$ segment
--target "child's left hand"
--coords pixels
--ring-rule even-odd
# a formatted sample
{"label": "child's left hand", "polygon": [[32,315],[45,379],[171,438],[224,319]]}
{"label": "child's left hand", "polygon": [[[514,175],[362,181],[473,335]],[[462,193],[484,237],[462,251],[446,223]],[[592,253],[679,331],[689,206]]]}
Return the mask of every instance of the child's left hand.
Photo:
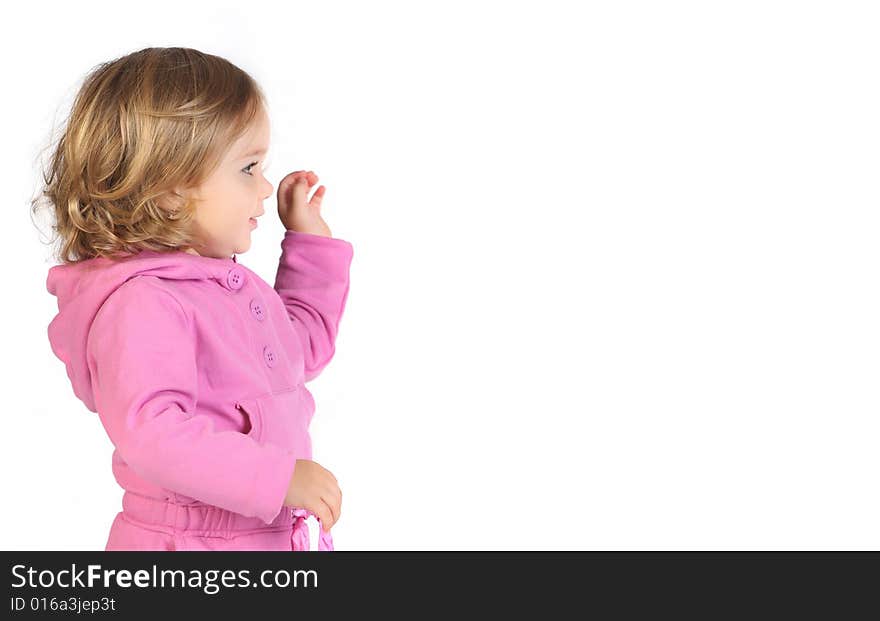
{"label": "child's left hand", "polygon": [[320,211],[322,199],[326,190],[325,186],[318,187],[309,201],[308,193],[317,182],[318,176],[312,171],[295,171],[287,175],[280,181],[277,193],[279,217],[287,230],[331,237],[331,232],[328,226],[321,216]]}

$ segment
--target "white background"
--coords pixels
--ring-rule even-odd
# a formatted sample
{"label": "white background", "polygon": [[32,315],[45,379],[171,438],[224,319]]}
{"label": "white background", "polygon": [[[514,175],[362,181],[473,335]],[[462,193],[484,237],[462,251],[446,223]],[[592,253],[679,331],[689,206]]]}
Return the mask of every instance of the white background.
{"label": "white background", "polygon": [[[609,550],[879,549],[880,541],[879,449],[880,298],[877,285],[880,176],[880,19],[871,2],[286,2],[14,3],[8,6],[0,44],[4,61],[2,200],[7,215],[3,315],[2,549],[102,550],[123,494],[110,473],[112,446],[97,417],[76,400],[62,364],[51,352],[45,331],[57,308],[45,285],[51,250],[29,214],[29,200],[39,189],[39,159],[85,74],[99,63],[148,46],[181,45],[224,56],[253,75],[268,93],[272,126],[270,180],[275,186],[288,171],[314,169],[327,189],[322,212],[334,235],[354,244],[351,287],[333,361],[310,386],[318,406],[312,429],[316,460],[336,474],[345,498],[333,538],[339,550]],[[272,283],[283,233],[273,195],[242,263]]]}

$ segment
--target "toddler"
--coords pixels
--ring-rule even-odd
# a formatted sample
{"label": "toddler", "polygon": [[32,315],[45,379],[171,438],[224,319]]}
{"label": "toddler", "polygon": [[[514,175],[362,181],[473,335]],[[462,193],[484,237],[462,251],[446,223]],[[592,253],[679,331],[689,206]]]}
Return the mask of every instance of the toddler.
{"label": "toddler", "polygon": [[260,165],[269,148],[270,128],[265,94],[251,76],[225,59],[188,48],[146,48],[103,64],[89,74],[79,90],[45,176],[42,193],[52,205],[61,263],[48,270],[47,290],[58,299],[58,312],[47,329],[52,350],[64,363],[75,394],[91,412],[96,412],[114,447],[111,469],[123,491],[122,508],[111,525],[105,550],[309,550],[307,516],[314,515],[321,522],[319,550],[333,550],[330,530],[340,517],[341,493],[334,475],[313,460],[308,430],[316,405],[305,383],[315,378],[334,356],[338,326],[347,301],[352,244],[333,236],[320,214],[324,185],[307,198],[318,177],[311,171],[292,172],[279,181],[278,214],[285,229],[273,287],[239,262],[235,255],[247,251],[265,200],[274,192]]}

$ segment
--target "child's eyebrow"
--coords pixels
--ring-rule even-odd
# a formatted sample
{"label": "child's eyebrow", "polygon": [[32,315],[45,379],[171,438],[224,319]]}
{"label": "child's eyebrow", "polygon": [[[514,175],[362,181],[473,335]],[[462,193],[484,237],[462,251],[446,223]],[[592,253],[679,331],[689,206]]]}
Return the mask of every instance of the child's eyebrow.
{"label": "child's eyebrow", "polygon": [[245,157],[249,157],[263,154],[267,152],[267,149],[263,148],[264,149],[258,149],[242,155],[240,157],[244,158]]}

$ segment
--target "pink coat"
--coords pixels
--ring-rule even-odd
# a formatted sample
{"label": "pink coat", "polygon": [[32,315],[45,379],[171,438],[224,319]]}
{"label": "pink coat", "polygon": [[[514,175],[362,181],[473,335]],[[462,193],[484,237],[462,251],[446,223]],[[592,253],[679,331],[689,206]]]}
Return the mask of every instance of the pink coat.
{"label": "pink coat", "polygon": [[[305,383],[317,377],[334,355],[336,337],[348,294],[352,245],[342,239],[285,231],[274,288],[233,258],[220,259],[177,252],[144,251],[121,260],[97,258],[50,268],[46,288],[57,297],[59,312],[47,329],[52,350],[64,362],[76,396],[98,416],[113,445],[112,466],[114,477],[123,489],[122,508],[112,524],[105,550],[308,550],[307,510],[282,506],[297,459],[313,459],[308,429],[316,405]],[[320,549],[332,550],[332,538],[321,529]]]}

